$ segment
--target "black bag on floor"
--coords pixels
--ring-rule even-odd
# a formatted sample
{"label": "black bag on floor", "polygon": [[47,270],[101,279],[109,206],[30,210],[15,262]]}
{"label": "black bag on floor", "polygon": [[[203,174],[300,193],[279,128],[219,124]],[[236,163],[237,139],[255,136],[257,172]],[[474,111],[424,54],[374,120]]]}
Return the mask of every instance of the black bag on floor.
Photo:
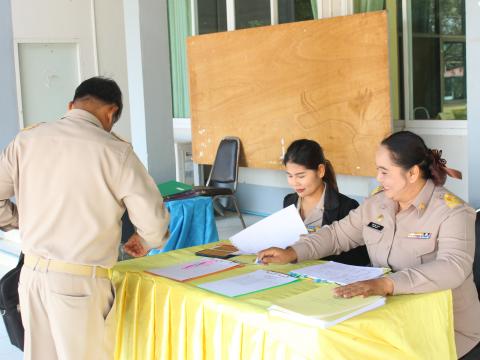
{"label": "black bag on floor", "polygon": [[19,301],[18,286],[21,269],[23,265],[23,254],[21,254],[17,266],[4,275],[0,280],[0,311],[9,337],[12,344],[23,351],[24,343],[24,330],[21,317],[19,305]]}

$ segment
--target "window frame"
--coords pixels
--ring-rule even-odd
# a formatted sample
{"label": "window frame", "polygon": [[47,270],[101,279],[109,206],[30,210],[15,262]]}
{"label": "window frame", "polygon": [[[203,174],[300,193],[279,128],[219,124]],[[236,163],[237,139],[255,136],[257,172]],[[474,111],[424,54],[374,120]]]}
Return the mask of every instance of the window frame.
{"label": "window frame", "polygon": [[[402,0],[402,28],[403,34],[402,38],[403,56],[403,71],[404,93],[404,119],[396,121],[404,121],[404,128],[417,129],[453,129],[457,130],[461,129],[465,130],[464,133],[466,136],[467,123],[467,119],[449,120],[425,119],[415,119],[413,113],[413,57],[412,46],[413,42],[412,35],[412,24],[411,1],[407,0]],[[455,38],[455,36],[440,36],[440,41],[443,38]],[[443,93],[443,80],[441,83]],[[468,103],[468,93],[466,102]],[[441,102],[443,105],[443,98]]]}

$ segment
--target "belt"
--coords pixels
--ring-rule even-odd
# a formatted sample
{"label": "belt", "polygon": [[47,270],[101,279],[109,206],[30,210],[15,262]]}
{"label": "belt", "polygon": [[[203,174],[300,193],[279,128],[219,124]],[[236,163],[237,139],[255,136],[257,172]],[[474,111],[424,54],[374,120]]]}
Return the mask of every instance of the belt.
{"label": "belt", "polygon": [[50,272],[64,273],[82,276],[88,276],[94,278],[109,278],[109,271],[108,269],[96,266],[85,265],[75,264],[65,262],[58,260],[48,259],[38,256],[29,254],[25,254],[24,261],[24,265],[34,270],[38,270],[44,272]]}

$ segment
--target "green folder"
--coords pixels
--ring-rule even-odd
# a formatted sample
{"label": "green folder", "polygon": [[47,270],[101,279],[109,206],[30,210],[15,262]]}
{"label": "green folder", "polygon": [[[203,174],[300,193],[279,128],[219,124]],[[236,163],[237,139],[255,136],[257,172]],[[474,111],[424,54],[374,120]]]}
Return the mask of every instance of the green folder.
{"label": "green folder", "polygon": [[174,195],[179,194],[192,190],[193,188],[192,186],[187,184],[175,181],[171,180],[173,181],[168,181],[157,185],[159,190],[163,197],[166,197]]}

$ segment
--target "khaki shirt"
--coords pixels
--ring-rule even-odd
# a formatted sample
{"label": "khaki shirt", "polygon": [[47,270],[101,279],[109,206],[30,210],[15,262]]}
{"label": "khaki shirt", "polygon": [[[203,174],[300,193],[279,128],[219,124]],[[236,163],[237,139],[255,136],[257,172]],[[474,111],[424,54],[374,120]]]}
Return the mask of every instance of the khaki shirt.
{"label": "khaki shirt", "polygon": [[472,268],[475,249],[475,213],[473,209],[442,187],[436,187],[430,179],[408,209],[397,213],[397,203],[386,197],[382,191],[372,196],[345,218],[327,227],[323,227],[316,233],[302,236],[292,247],[297,253],[298,261],[323,258],[328,255],[335,254],[366,244],[372,265],[380,267],[389,267],[395,272],[388,276],[394,281],[394,294],[423,293],[452,288],[457,352],[460,357],[480,341],[480,305],[476,288],[473,279]]}
{"label": "khaki shirt", "polygon": [[[159,247],[164,243],[169,221],[169,216],[155,183],[135,154],[130,144],[104,130],[97,118],[87,111],[75,109],[70,111],[61,119],[52,123],[38,125],[20,132],[0,155],[0,229],[19,227],[22,240],[22,251],[26,254],[34,254],[50,259],[60,260],[72,263],[110,267],[116,262],[121,234],[121,218],[126,208],[146,248]],[[17,211],[8,198],[16,196]]]}
{"label": "khaki shirt", "polygon": [[[319,201],[303,221],[309,232],[314,232],[321,228],[323,223],[323,222],[325,195],[327,184],[324,184],[324,190],[321,197]],[[301,213],[302,199],[299,195],[297,203],[297,209],[300,215]]]}

